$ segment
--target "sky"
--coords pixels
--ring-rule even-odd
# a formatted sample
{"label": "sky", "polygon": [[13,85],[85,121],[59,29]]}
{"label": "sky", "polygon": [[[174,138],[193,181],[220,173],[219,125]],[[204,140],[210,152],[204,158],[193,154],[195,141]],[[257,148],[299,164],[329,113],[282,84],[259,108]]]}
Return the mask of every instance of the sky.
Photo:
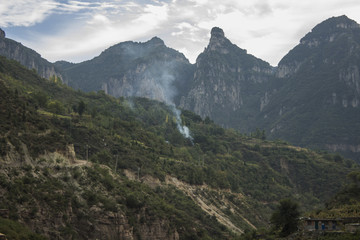
{"label": "sky", "polygon": [[346,15],[360,24],[360,0],[220,0],[138,0],[134,1],[120,0],[0,0],[0,26],[6,33],[7,37],[35,50],[48,60],[52,62],[64,60],[76,63],[94,58],[107,48],[120,42],[128,41],[145,42],[156,36],[164,40],[166,45],[181,52],[193,63],[208,44],[212,27],[221,27],[230,41],[251,54],[266,61],[275,66],[315,25],[333,16]]}

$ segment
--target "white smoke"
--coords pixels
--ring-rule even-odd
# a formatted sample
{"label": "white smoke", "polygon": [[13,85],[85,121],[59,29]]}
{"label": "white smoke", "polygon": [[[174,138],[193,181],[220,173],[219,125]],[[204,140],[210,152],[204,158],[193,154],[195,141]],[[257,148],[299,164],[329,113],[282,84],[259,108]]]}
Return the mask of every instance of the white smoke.
{"label": "white smoke", "polygon": [[[176,79],[174,75],[175,70],[178,69],[178,60],[168,58],[170,57],[165,57],[165,59],[161,61],[154,60],[144,65],[145,68],[139,68],[139,71],[135,73],[136,77],[143,80],[133,84],[138,84],[134,89],[140,89],[140,92],[128,91],[126,96],[140,96],[164,102],[168,105],[174,114],[176,119],[177,128],[184,137],[193,141],[189,128],[182,124],[181,116],[181,111],[177,109],[174,102],[174,98],[177,92],[174,83]],[[149,45],[129,42],[121,44],[121,52],[132,59],[142,58],[150,54],[153,48]],[[127,78],[131,79],[132,75]]]}
{"label": "white smoke", "polygon": [[171,108],[176,118],[176,121],[177,127],[180,133],[186,138],[192,141],[193,141],[193,137],[191,135],[190,131],[188,127],[182,124],[181,116],[181,112],[180,110],[176,108],[174,104],[170,104]]}

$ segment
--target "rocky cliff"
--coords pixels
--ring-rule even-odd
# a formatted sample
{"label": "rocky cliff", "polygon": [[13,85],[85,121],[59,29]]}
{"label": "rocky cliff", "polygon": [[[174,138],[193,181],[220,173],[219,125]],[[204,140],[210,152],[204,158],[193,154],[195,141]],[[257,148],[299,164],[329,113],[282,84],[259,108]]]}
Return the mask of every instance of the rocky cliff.
{"label": "rocky cliff", "polygon": [[355,132],[360,127],[359,123],[360,77],[359,73],[360,61],[360,25],[345,16],[331,18],[317,25],[305,36],[301,39],[299,44],[293,49],[280,61],[278,69],[277,76],[283,79],[284,83],[279,91],[271,98],[258,119],[263,119],[261,127],[269,130],[270,137],[285,139],[293,143],[305,146],[341,151],[352,157],[359,158],[359,154],[357,149],[360,139]]}
{"label": "rocky cliff", "polygon": [[45,78],[49,79],[54,76],[58,77],[58,78],[62,79],[62,76],[58,69],[51,63],[46,60],[47,59],[42,58],[40,54],[31,49],[24,46],[20,43],[5,37],[6,36],[4,31],[0,29],[0,55],[7,57],[8,59],[12,59],[17,61],[27,68],[31,70],[35,70],[39,75]]}
{"label": "rocky cliff", "polygon": [[261,96],[265,94],[265,87],[274,76],[274,69],[267,63],[249,54],[244,50],[231,43],[225,36],[223,30],[215,26],[211,31],[211,36],[209,44],[197,59],[193,82],[190,90],[188,94],[182,98],[180,106],[195,112],[204,118],[209,117],[216,122],[229,127],[239,126],[242,124],[235,120],[242,116],[242,120],[247,118],[246,114],[251,114],[259,111]]}
{"label": "rocky cliff", "polygon": [[128,42],[120,43],[107,49],[97,57],[91,60],[77,64],[72,64],[57,63],[57,65],[63,69],[69,85],[75,88],[79,88],[86,91],[94,91],[103,90],[107,93],[116,97],[123,96],[135,96],[144,97],[170,103],[178,102],[181,94],[187,91],[193,72],[193,68],[184,55],[170,48],[166,47],[164,43],[160,38],[155,37],[144,43]]}

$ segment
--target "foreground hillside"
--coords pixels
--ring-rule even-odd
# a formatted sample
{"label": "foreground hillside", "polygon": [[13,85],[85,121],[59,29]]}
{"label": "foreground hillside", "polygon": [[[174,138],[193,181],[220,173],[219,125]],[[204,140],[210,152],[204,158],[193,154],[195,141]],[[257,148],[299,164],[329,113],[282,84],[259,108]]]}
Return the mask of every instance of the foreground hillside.
{"label": "foreground hillside", "polygon": [[[35,232],[49,238],[110,239],[232,239],[247,229],[252,229],[268,225],[270,215],[279,200],[290,196],[301,203],[301,209],[312,209],[320,206],[341,188],[344,176],[358,167],[354,162],[337,155],[319,153],[291,146],[281,141],[273,142],[265,140],[262,131],[253,132],[253,137],[242,135],[235,131],[221,128],[208,119],[204,119],[186,110],[179,116],[174,108],[161,103],[141,98],[114,98],[101,93],[83,93],[57,83],[40,78],[33,72],[25,69],[15,62],[0,58],[0,137],[0,209],[5,209],[9,218],[27,226]],[[189,127],[191,136],[185,138],[178,129],[184,130],[183,124]]]}

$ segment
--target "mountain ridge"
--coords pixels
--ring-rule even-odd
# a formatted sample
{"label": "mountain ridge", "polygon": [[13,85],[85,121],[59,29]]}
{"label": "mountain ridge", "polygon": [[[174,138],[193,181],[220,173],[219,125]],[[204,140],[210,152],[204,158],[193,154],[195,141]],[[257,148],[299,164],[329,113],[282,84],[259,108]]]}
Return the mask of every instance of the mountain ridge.
{"label": "mountain ridge", "polygon": [[299,44],[295,47],[280,61],[279,72],[283,72],[284,83],[267,105],[259,118],[265,120],[258,126],[267,128],[271,137],[275,138],[280,137],[293,143],[303,146],[311,146],[331,150],[343,150],[355,159],[359,159],[359,146],[360,140],[352,130],[360,128],[357,121],[360,117],[358,113],[360,94],[360,79],[359,75],[360,53],[360,26],[345,16],[331,18],[317,25],[312,31],[302,38]]}
{"label": "mountain ridge", "polygon": [[0,28],[0,55],[4,56],[10,59],[16,60],[29,69],[34,70],[41,76],[48,79],[55,77],[62,79],[62,75],[56,67],[51,63],[45,59],[41,57],[41,55],[35,51],[22,45],[22,44],[11,39],[6,38],[5,32]]}
{"label": "mountain ridge", "polygon": [[[353,129],[360,129],[355,120],[360,101],[359,44],[359,25],[344,15],[330,18],[316,25],[310,32],[300,39],[299,44],[281,59],[277,67],[273,67],[268,63],[249,54],[226,38],[223,30],[217,27],[212,28],[208,47],[198,56],[196,64],[190,64],[183,54],[166,46],[162,39],[155,37],[144,43],[137,43],[129,41],[112,46],[93,59],[77,64],[62,62],[55,63],[56,68],[62,69],[62,77],[67,85],[87,91],[101,91],[114,96],[141,96],[166,102],[195,112],[203,118],[209,117],[222,126],[237,129],[244,133],[249,134],[259,128],[265,130],[267,136],[272,139],[280,138],[298,145],[332,151],[339,151],[349,157],[360,160],[360,141],[355,135]],[[338,134],[339,140],[335,139]]]}
{"label": "mountain ridge", "polygon": [[[177,91],[184,91],[188,84],[180,84],[188,81],[192,72],[192,66],[182,53],[167,47],[160,38],[155,37],[146,42],[142,43],[129,41],[117,44],[105,50],[98,56],[92,59],[78,64],[68,65],[70,68],[64,68],[66,79],[78,79],[75,81],[68,80],[68,84],[76,89],[81,87],[84,91],[92,91],[103,90],[107,93],[116,97],[123,96],[140,96],[163,101],[169,103],[178,102],[177,97]],[[82,87],[86,84],[86,88]]]}

